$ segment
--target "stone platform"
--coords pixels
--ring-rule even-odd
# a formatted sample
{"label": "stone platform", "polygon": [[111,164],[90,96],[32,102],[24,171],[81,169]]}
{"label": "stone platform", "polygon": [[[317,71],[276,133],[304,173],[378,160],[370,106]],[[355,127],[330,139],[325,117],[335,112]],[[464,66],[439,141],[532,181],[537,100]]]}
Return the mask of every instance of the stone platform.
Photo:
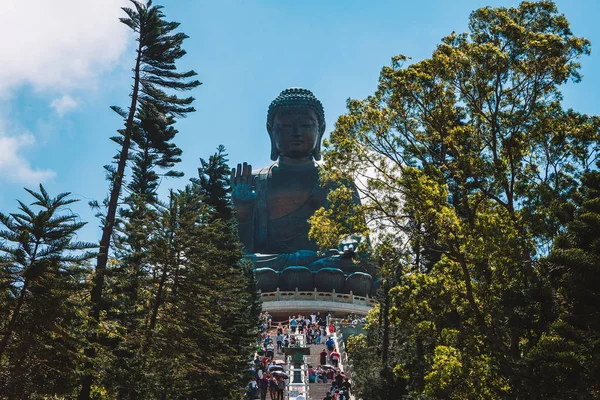
{"label": "stone platform", "polygon": [[366,315],[377,302],[372,298],[343,293],[311,291],[278,291],[272,292],[260,293],[263,311],[267,311],[271,314],[277,316],[282,315],[286,316],[316,312],[326,313],[330,312],[336,315],[353,314]]}

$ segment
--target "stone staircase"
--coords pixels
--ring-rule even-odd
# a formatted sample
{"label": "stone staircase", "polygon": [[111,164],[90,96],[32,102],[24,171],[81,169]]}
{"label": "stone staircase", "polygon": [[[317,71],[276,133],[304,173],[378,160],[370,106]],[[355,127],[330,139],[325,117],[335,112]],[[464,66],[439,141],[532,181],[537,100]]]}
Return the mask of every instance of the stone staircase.
{"label": "stone staircase", "polygon": [[[309,400],[321,400],[325,397],[331,386],[330,382],[326,383],[313,383],[309,384]],[[311,365],[315,368],[320,364],[320,352],[325,348],[325,344],[312,344],[307,347],[310,347],[310,354],[307,358],[307,363]]]}
{"label": "stone staircase", "polygon": [[[331,380],[326,383],[309,383],[309,396],[307,400],[322,400],[330,389],[331,387]],[[324,342],[320,344],[315,344],[305,345],[310,348],[310,355],[305,356],[305,367],[312,365],[314,369],[319,365],[321,365],[320,360],[320,353],[325,347]],[[338,348],[338,351],[343,354],[340,366],[343,371],[350,372],[345,370],[347,366],[344,361],[348,361],[345,353],[345,349],[340,348],[339,337],[335,336],[336,343]],[[285,356],[277,351],[276,350],[274,360],[285,360]],[[274,328],[269,331],[272,337],[276,336],[276,331]],[[300,344],[304,345],[303,338]],[[354,395],[350,398],[354,399]],[[285,399],[288,399],[287,394]]]}
{"label": "stone staircase", "polygon": [[309,385],[309,399],[312,400],[322,400],[326,395],[330,388],[330,383],[324,384],[326,383],[315,383]]}

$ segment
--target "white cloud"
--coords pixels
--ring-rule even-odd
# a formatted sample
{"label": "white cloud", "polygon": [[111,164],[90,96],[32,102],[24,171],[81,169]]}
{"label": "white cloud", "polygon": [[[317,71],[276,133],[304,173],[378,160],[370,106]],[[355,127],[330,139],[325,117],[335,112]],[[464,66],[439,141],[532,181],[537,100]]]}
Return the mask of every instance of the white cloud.
{"label": "white cloud", "polygon": [[62,97],[55,99],[51,102],[50,107],[54,109],[60,117],[64,116],[68,112],[72,111],[78,107],[79,103],[79,99],[74,98],[69,95],[63,95]]}
{"label": "white cloud", "polygon": [[25,159],[21,153],[23,147],[31,146],[35,144],[35,137],[30,134],[23,134],[15,136],[7,136],[0,130],[0,178],[6,180],[30,185],[39,183],[54,178],[55,172],[48,170],[40,170],[32,168],[28,161]]}
{"label": "white cloud", "polygon": [[2,11],[0,15],[0,36],[8,39],[0,41],[0,51],[2,55],[0,66],[0,96],[8,96],[15,88],[29,83],[35,90],[59,90],[63,92],[73,89],[86,89],[94,85],[95,79],[101,74],[115,68],[127,46],[128,30],[118,19],[124,15],[120,7],[130,3],[124,0],[2,0]]}
{"label": "white cloud", "polygon": [[[12,94],[24,86],[29,86],[36,92],[42,92],[58,97],[49,105],[61,116],[76,108],[80,101],[73,97],[67,93],[80,92],[97,88],[99,77],[119,66],[131,37],[130,30],[118,20],[125,15],[120,7],[132,5],[128,0],[1,0],[0,25],[0,35],[6,39],[0,42],[0,53],[2,57],[0,64],[0,108],[14,107],[18,104],[11,104]],[[1,123],[3,117],[7,123],[10,113],[3,109],[0,121],[0,181],[9,181],[27,184],[35,184],[54,178],[55,172],[45,169],[37,169],[26,159],[24,149],[38,145],[36,137],[29,133],[20,134],[7,130]]]}

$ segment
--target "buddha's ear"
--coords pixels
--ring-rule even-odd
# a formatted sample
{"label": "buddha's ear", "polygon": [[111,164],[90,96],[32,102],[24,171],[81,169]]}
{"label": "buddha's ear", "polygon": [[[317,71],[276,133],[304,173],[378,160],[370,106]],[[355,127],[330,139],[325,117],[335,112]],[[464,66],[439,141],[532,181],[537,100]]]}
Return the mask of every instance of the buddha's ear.
{"label": "buddha's ear", "polygon": [[279,154],[277,150],[273,138],[271,141],[271,154],[270,156],[272,161],[277,161],[279,156]]}
{"label": "buddha's ear", "polygon": [[321,159],[321,148],[322,138],[324,134],[324,128],[320,133],[318,142],[313,153],[313,157],[315,161],[320,161]]}
{"label": "buddha's ear", "polygon": [[313,157],[315,161],[317,161],[321,160],[321,144],[319,141],[319,143],[315,149],[313,153]]}
{"label": "buddha's ear", "polygon": [[277,161],[279,157],[279,154],[277,150],[272,132],[272,127],[268,120],[267,122],[267,132],[268,132],[271,145],[271,152],[270,157],[272,161]]}

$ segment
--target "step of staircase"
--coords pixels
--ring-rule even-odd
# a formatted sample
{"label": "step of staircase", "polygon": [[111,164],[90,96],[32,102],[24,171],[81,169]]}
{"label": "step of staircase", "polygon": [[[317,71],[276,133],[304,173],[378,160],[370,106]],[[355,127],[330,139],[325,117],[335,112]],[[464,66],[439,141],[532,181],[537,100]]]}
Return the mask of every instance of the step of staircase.
{"label": "step of staircase", "polygon": [[[307,400],[323,400],[331,388],[331,380],[327,383],[313,383],[309,384],[309,396]],[[320,344],[305,345],[310,348],[310,354],[306,356],[306,364],[311,365],[316,369],[320,364],[320,353],[325,347],[324,342]],[[274,359],[282,359],[285,357],[276,350]],[[273,327],[269,332],[274,339],[276,335],[276,331]]]}
{"label": "step of staircase", "polygon": [[[331,382],[326,383],[313,383],[309,384],[309,400],[321,400],[324,398],[331,387]],[[309,344],[310,350],[310,354],[307,358],[307,363],[311,365],[316,369],[320,364],[320,355],[321,351],[325,348],[325,344]]]}
{"label": "step of staircase", "polygon": [[323,400],[330,389],[330,383],[324,384],[326,383],[312,383],[314,384],[309,384],[309,400]]}

